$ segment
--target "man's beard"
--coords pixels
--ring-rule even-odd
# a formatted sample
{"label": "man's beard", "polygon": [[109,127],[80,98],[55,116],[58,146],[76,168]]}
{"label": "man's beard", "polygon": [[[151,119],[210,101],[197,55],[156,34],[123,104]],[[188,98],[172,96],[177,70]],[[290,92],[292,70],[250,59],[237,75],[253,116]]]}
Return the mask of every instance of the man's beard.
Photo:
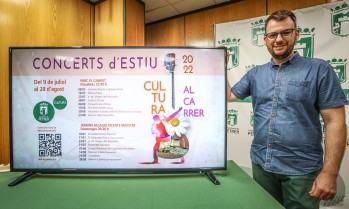
{"label": "man's beard", "polygon": [[268,50],[274,59],[275,58],[277,60],[283,60],[289,56],[293,51],[294,47],[294,43],[293,45],[290,46],[292,47],[287,48],[287,50],[282,54],[275,54],[272,48],[273,47],[269,48],[271,47],[267,47],[268,49]]}

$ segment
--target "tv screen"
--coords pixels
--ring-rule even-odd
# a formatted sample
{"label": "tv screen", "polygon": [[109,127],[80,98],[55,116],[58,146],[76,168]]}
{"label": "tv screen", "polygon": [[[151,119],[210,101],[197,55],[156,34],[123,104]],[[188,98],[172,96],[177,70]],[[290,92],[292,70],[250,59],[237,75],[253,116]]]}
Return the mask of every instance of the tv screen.
{"label": "tv screen", "polygon": [[41,173],[64,172],[100,172],[104,173],[111,172],[174,172],[187,171],[220,170],[226,169],[226,83],[225,50],[221,48],[174,48],[112,47],[89,48],[79,47],[49,48],[32,48],[10,47],[10,104],[11,150],[11,171],[28,171]]}

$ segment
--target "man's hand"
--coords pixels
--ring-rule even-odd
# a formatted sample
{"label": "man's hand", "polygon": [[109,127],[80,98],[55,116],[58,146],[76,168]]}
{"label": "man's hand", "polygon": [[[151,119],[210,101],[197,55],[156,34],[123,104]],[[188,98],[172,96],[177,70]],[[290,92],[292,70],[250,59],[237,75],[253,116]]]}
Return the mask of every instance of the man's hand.
{"label": "man's hand", "polygon": [[308,193],[313,197],[315,197],[323,200],[327,200],[331,199],[335,197],[337,188],[336,185],[336,177],[332,175],[322,172],[317,176],[317,177],[314,182],[310,192]]}

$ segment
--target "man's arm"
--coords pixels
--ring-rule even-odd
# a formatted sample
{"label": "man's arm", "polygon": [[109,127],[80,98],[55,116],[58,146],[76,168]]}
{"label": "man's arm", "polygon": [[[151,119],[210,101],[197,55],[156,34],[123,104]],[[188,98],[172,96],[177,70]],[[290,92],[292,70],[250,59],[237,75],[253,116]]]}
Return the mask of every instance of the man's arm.
{"label": "man's arm", "polygon": [[344,155],[345,150],[346,146],[346,133],[345,110],[344,106],[334,108],[322,110],[320,112],[326,126],[325,143],[325,150],[324,165],[322,170],[316,179],[310,192],[309,192],[311,196],[319,198],[325,200],[332,199],[336,194],[336,180],[339,173],[341,162]]}
{"label": "man's arm", "polygon": [[228,80],[227,83],[227,102],[233,102],[237,100],[239,99],[233,94],[231,90],[231,86]]}
{"label": "man's arm", "polygon": [[167,122],[168,122],[176,116],[182,109],[182,108],[181,106],[178,110],[173,113],[168,117],[165,119],[163,120]]}

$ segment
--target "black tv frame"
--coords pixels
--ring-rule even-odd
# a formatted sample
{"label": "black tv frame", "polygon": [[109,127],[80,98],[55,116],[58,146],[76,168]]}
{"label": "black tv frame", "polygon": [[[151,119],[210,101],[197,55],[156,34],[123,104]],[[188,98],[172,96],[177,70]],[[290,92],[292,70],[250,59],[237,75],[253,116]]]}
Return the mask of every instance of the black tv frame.
{"label": "black tv frame", "polygon": [[[224,59],[226,56],[226,48],[206,47],[208,48],[197,47],[129,47],[107,46],[109,47],[9,47],[9,108],[10,138],[10,172],[26,172],[7,185],[10,186],[14,186],[29,179],[37,174],[203,174],[215,185],[220,185],[220,183],[213,173],[214,171],[227,170],[227,115],[225,113],[224,124],[224,140],[225,138],[224,147],[224,167],[212,167],[190,168],[165,168],[158,169],[146,168],[124,169],[120,168],[110,169],[87,168],[87,169],[78,168],[74,169],[68,168],[57,169],[41,168],[37,169],[31,168],[15,168],[13,162],[13,132],[14,134],[12,119],[12,107],[13,103],[12,98],[12,54],[12,50],[21,49],[95,49],[138,49],[136,48],[143,49],[191,49],[209,49],[224,50]],[[224,65],[225,69],[224,77],[225,83],[224,87],[225,97],[225,105],[227,100],[226,96],[227,94],[227,69],[226,71],[227,64],[225,59]],[[226,104],[223,110],[226,113],[227,109]]]}

